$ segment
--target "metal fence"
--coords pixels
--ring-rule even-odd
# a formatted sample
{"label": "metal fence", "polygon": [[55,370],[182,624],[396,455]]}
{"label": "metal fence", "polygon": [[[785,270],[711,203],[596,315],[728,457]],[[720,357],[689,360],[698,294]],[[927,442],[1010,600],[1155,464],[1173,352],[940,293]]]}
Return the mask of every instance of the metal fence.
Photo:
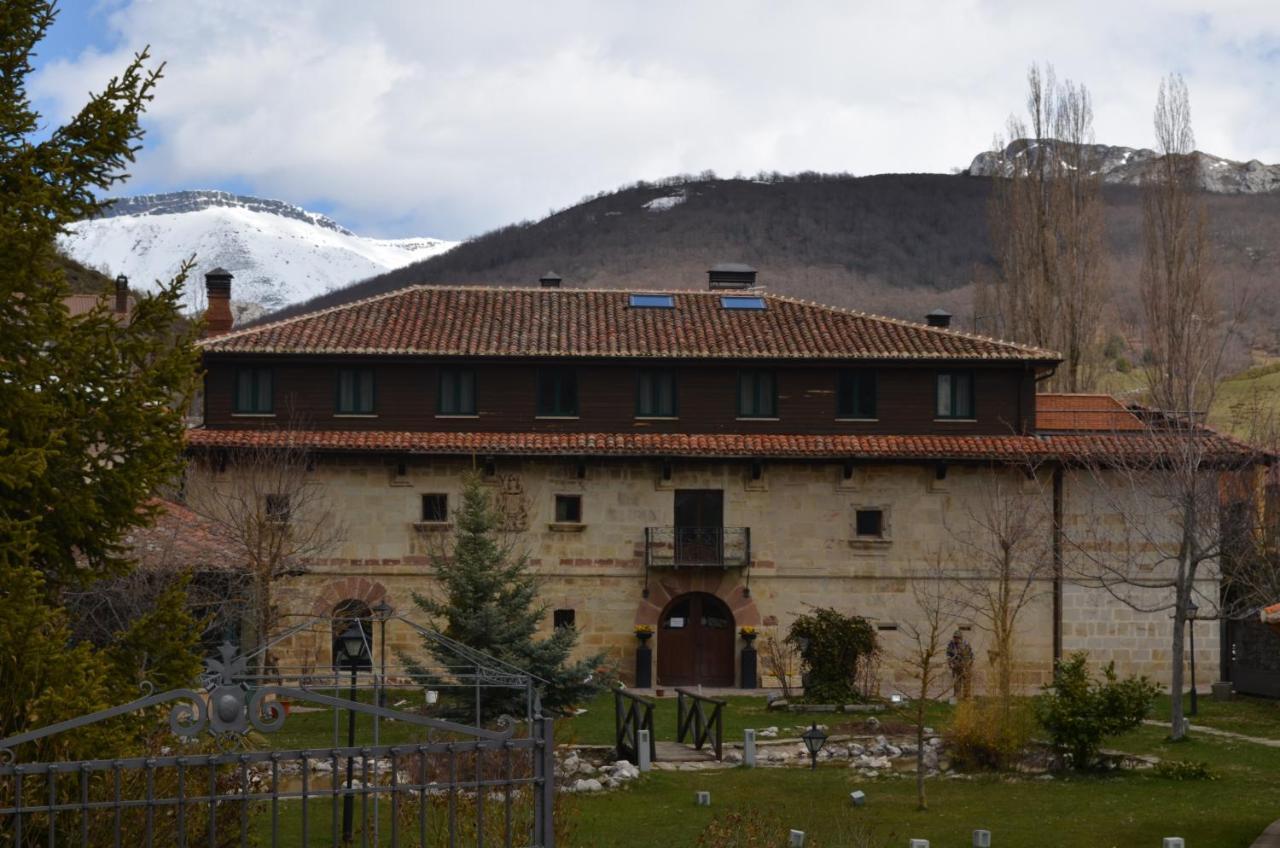
{"label": "metal fence", "polygon": [[[0,844],[20,846],[238,846],[360,845],[365,846],[554,846],[554,744],[552,719],[542,716],[531,678],[518,676],[496,659],[488,666],[471,651],[469,675],[453,670],[468,685],[528,686],[531,714],[463,724],[428,712],[384,707],[379,689],[370,703],[307,686],[262,683],[245,674],[246,661],[225,645],[221,659],[207,661],[208,672],[201,687],[168,691],[0,741]],[[38,756],[63,749],[92,750],[115,732],[143,740],[138,757],[70,760]],[[324,728],[328,724],[305,715],[334,710],[333,736],[310,747],[274,748],[263,743],[293,724]],[[339,715],[346,714],[353,738],[357,719],[374,729],[374,744],[341,745]],[[383,721],[385,734],[397,736],[393,745],[378,741],[377,729]],[[438,670],[431,673],[432,687],[450,682]],[[295,741],[306,727],[289,734]]]}

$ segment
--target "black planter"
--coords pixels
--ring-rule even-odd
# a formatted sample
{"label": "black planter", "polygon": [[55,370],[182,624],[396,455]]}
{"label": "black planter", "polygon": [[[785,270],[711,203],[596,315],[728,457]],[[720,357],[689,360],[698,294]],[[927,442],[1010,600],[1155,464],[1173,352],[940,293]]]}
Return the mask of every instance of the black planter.
{"label": "black planter", "polygon": [[754,689],[758,687],[757,666],[757,652],[749,642],[741,651],[741,689]]}
{"label": "black planter", "polygon": [[635,687],[641,689],[647,689],[652,687],[652,650],[646,643],[642,642],[636,652]]}

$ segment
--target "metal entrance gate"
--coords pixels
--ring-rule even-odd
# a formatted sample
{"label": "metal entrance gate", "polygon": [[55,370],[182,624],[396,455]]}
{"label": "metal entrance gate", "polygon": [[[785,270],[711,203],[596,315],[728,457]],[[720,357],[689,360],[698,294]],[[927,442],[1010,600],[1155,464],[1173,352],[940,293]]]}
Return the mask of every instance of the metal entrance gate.
{"label": "metal entrance gate", "polygon": [[[554,744],[552,719],[542,716],[531,677],[460,646],[465,663],[429,672],[429,685],[474,687],[479,705],[481,686],[528,687],[530,710],[521,721],[507,716],[471,725],[419,712],[383,707],[384,687],[378,687],[371,702],[324,693],[315,685],[262,684],[246,673],[246,661],[225,644],[221,659],[205,661],[208,671],[199,688],[173,690],[0,741],[0,845],[150,848],[154,846],[340,846],[554,846]],[[352,728],[358,718],[408,741],[373,745],[265,748],[260,741],[295,724],[319,726],[306,711],[328,708],[347,715]],[[23,762],[24,753],[54,745],[61,734],[75,734],[82,741],[113,730],[113,722],[132,722],[131,728],[158,726],[144,756],[121,759]],[[437,704],[438,688],[426,692],[425,704]]]}

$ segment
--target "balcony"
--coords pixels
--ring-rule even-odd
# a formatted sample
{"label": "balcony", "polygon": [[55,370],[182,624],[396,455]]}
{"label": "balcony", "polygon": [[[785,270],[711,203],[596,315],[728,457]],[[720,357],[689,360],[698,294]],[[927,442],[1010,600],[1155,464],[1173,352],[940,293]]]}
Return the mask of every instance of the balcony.
{"label": "balcony", "polygon": [[647,527],[645,531],[645,568],[678,568],[685,567],[748,568],[751,561],[750,528],[738,527]]}

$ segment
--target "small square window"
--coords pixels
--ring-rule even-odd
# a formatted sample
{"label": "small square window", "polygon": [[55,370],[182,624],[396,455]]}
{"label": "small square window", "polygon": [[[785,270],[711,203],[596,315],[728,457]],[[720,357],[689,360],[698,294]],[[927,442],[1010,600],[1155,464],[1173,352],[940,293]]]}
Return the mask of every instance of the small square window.
{"label": "small square window", "polygon": [[556,629],[569,627],[570,628],[575,627],[575,609],[556,609],[553,613],[553,624]]}
{"label": "small square window", "polygon": [[879,509],[858,509],[856,513],[856,535],[860,537],[883,538],[883,511]]}
{"label": "small square window", "polygon": [[244,367],[236,371],[236,389],[233,409],[236,414],[271,414],[273,410],[273,375],[271,367]]}
{"label": "small square window", "polygon": [[555,519],[557,523],[581,523],[581,495],[555,495]]}
{"label": "small square window", "polygon": [[938,372],[936,379],[936,418],[971,419],[975,417],[974,389],[974,377],[972,372],[962,371]]}
{"label": "small square window", "polygon": [[576,417],[578,413],[578,389],[575,370],[571,367],[548,367],[539,369],[537,373],[537,415],[549,417]]}
{"label": "small square window", "polygon": [[476,387],[475,374],[472,369],[449,367],[440,369],[437,411],[442,415],[476,415]]}
{"label": "small square window", "polygon": [[288,524],[290,517],[290,499],[288,494],[268,494],[265,499],[266,517],[269,522],[279,524]]}
{"label": "small square window", "polygon": [[425,522],[442,523],[448,521],[448,498],[447,494],[438,493],[422,494],[422,503],[421,520]]}

